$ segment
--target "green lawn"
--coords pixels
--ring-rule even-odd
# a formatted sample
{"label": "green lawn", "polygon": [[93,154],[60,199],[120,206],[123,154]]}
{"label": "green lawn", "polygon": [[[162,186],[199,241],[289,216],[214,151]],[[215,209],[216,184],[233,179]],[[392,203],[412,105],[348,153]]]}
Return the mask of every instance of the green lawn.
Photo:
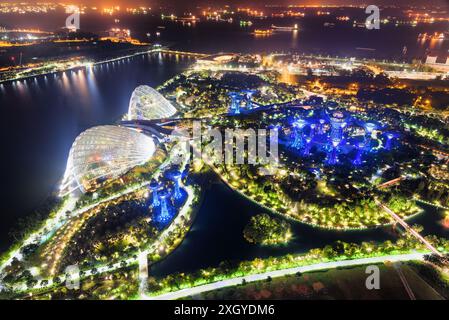
{"label": "green lawn", "polygon": [[[380,290],[368,290],[364,284],[368,275],[365,272],[366,266],[341,269],[337,269],[303,274],[299,276],[290,276],[254,283],[247,284],[243,286],[228,288],[202,294],[192,298],[209,299],[312,299],[325,300],[329,299],[360,300],[406,300],[410,299],[403,285],[398,273],[393,265],[378,265],[380,270]],[[442,297],[407,264],[400,265],[400,267],[416,298],[417,299],[442,299]]]}

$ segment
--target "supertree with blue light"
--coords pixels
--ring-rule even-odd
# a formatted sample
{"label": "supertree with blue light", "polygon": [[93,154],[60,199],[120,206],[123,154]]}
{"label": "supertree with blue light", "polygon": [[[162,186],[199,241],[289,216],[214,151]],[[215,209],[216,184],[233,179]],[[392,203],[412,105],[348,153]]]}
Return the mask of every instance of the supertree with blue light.
{"label": "supertree with blue light", "polygon": [[315,136],[316,132],[316,124],[311,124],[310,127],[310,131],[309,136],[312,140],[314,136]]}
{"label": "supertree with blue light", "polygon": [[240,106],[242,99],[242,97],[240,93],[235,92],[231,92],[227,95],[229,95],[231,99],[231,102],[229,112],[231,114],[240,114]]}
{"label": "supertree with blue light", "polygon": [[332,139],[332,148],[330,152],[328,154],[328,164],[333,165],[335,165],[338,161],[338,155],[337,157],[338,151],[338,147],[341,141],[342,140],[336,139]]}
{"label": "supertree with blue light", "polygon": [[386,136],[387,140],[386,139],[385,149],[387,150],[391,150],[392,145],[392,141],[394,138],[394,134],[390,133],[389,132]]}
{"label": "supertree with blue light", "polygon": [[182,194],[180,190],[180,182],[182,175],[182,174],[179,170],[175,170],[171,175],[172,179],[174,183],[174,198],[176,199],[180,199],[182,196]]}
{"label": "supertree with blue light", "polygon": [[169,211],[169,207],[168,200],[170,197],[171,196],[169,191],[165,189],[163,189],[160,193],[159,195],[161,203],[161,209],[160,214],[158,218],[158,221],[163,222],[169,221],[171,218],[170,212]]}
{"label": "supertree with blue light", "polygon": [[294,136],[292,145],[291,146],[298,149],[302,147],[303,145],[303,130],[306,125],[307,125],[307,121],[303,119],[299,119],[293,123],[294,132]]}
{"label": "supertree with blue light", "polygon": [[319,119],[318,132],[319,135],[323,135],[324,133],[324,127],[326,123],[326,120],[324,119]]}
{"label": "supertree with blue light", "polygon": [[347,123],[347,118],[346,114],[342,111],[335,111],[330,115],[329,120],[330,118],[331,127],[330,140],[333,142],[338,140],[340,142],[343,138],[343,129],[346,127]]}
{"label": "supertree with blue light", "polygon": [[308,137],[304,140],[306,140],[306,144],[304,149],[303,151],[303,155],[305,156],[309,156],[310,154],[311,149],[312,145],[312,138],[310,137]]}
{"label": "supertree with blue light", "polygon": [[365,143],[363,142],[358,142],[357,144],[356,142],[356,147],[357,151],[356,156],[353,162],[356,165],[361,165],[362,163],[362,157],[365,146]]}
{"label": "supertree with blue light", "polygon": [[[382,123],[376,120],[371,119],[367,121],[342,109],[332,109],[317,109],[313,112],[309,111],[296,113],[293,120],[287,120],[291,125],[290,133],[286,144],[290,147],[301,150],[295,154],[305,157],[310,157],[315,147],[319,153],[324,152],[326,155],[326,164],[331,165],[335,165],[347,159],[348,154],[351,154],[351,158],[348,163],[357,166],[363,165],[366,161],[365,156],[369,153],[378,152],[380,147],[373,143],[379,141],[376,136],[380,134],[384,127]],[[382,139],[385,143],[383,145],[384,150],[389,150],[394,146],[394,142],[397,137],[396,133],[392,132],[383,134]],[[314,157],[313,160],[319,159]]]}
{"label": "supertree with blue light", "polygon": [[255,90],[245,90],[243,92],[245,96],[246,107],[249,111],[250,110],[253,108],[252,97],[256,92]]}
{"label": "supertree with blue light", "polygon": [[375,123],[369,122],[367,122],[363,125],[365,129],[365,144],[368,148],[371,141],[373,131],[377,128],[377,125]]}
{"label": "supertree with blue light", "polygon": [[154,208],[159,206],[160,205],[160,201],[159,197],[158,192],[161,187],[161,184],[159,183],[154,179],[150,182],[149,188],[152,192],[152,202],[151,206]]}

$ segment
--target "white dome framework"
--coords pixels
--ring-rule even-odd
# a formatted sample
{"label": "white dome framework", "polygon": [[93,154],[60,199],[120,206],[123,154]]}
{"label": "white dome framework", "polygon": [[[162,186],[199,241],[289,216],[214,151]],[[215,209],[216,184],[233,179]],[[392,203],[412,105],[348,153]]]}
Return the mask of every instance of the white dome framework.
{"label": "white dome framework", "polygon": [[119,126],[106,125],[90,128],[79,135],[74,142],[69,154],[66,170],[60,190],[60,195],[63,196],[79,189],[83,192],[87,191],[91,191],[101,185],[104,181],[117,178],[124,174],[134,167],[145,163],[150,160],[155,152],[156,147],[152,138],[133,129]]}
{"label": "white dome framework", "polygon": [[137,87],[132,94],[129,105],[128,114],[128,120],[150,120],[166,118],[170,117],[177,112],[176,108],[156,90],[146,85],[142,85]]}

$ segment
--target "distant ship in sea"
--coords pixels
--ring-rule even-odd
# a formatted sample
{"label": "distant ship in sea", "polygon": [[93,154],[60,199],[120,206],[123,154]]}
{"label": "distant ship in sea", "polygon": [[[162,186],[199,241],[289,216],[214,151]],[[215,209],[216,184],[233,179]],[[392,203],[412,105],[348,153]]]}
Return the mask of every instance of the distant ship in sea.
{"label": "distant ship in sea", "polygon": [[256,35],[271,35],[273,32],[273,30],[271,29],[257,29],[252,32]]}
{"label": "distant ship in sea", "polygon": [[366,23],[362,23],[354,22],[353,25],[353,27],[364,28],[366,28]]}
{"label": "distant ship in sea", "polygon": [[296,24],[292,27],[282,26],[277,26],[273,25],[270,27],[274,30],[279,31],[297,31],[298,29],[298,24]]}
{"label": "distant ship in sea", "polygon": [[421,33],[418,35],[418,39],[420,40],[424,40],[424,41],[429,39],[432,40],[445,40],[449,39],[449,32],[444,32],[440,33],[436,32],[433,34]]}
{"label": "distant ship in sea", "polygon": [[373,48],[363,47],[356,47],[356,50],[369,51],[375,51],[377,50]]}

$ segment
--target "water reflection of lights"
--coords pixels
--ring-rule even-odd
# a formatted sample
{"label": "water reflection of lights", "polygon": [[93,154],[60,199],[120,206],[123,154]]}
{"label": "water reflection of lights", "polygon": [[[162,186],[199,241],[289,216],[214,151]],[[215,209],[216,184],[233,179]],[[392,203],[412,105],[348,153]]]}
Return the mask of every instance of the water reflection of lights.
{"label": "water reflection of lights", "polygon": [[292,48],[297,48],[298,32],[298,30],[293,30],[292,35]]}
{"label": "water reflection of lights", "polygon": [[442,42],[443,44],[443,39],[439,39],[433,38],[430,41],[429,48],[432,49],[433,49],[441,47]]}
{"label": "water reflection of lights", "polygon": [[449,212],[446,212],[445,217],[444,219],[440,221],[440,222],[444,229],[449,229]]}
{"label": "water reflection of lights", "polygon": [[83,74],[84,77],[83,78],[84,81],[87,80],[87,85],[88,89],[93,97],[95,98],[93,99],[99,99],[98,87],[97,86],[95,74],[91,68],[87,74],[87,76],[86,78],[86,74]]}
{"label": "water reflection of lights", "polygon": [[18,91],[21,96],[26,96],[28,97],[29,92],[29,88],[25,80],[22,84],[22,81],[18,80],[16,86],[15,84],[15,89]]}
{"label": "water reflection of lights", "polygon": [[68,77],[66,73],[67,72],[63,72],[62,77],[62,83],[63,89],[67,91],[68,89],[69,91],[70,85],[69,79]]}

